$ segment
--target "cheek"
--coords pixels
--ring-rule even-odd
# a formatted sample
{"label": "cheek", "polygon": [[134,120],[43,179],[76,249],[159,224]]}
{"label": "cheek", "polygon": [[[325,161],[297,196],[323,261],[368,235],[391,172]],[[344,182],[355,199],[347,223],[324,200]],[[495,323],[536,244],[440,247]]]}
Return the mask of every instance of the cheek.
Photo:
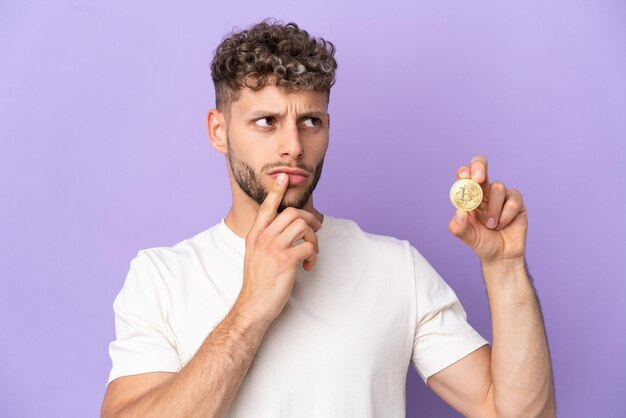
{"label": "cheek", "polygon": [[329,143],[327,138],[321,140],[314,143],[311,150],[311,154],[314,154],[317,161],[321,160],[325,155],[328,149],[328,147]]}
{"label": "cheek", "polygon": [[325,153],[328,147],[329,143],[329,135],[327,131],[321,131],[315,132],[306,133],[301,137],[301,141],[306,144],[308,149],[310,153],[323,154]]}
{"label": "cheek", "polygon": [[257,171],[267,163],[267,159],[263,159],[268,155],[268,150],[264,148],[264,144],[268,141],[263,142],[262,138],[258,138],[253,134],[245,132],[234,132],[234,129],[229,138],[229,148],[234,156],[238,159],[244,161],[251,166]]}

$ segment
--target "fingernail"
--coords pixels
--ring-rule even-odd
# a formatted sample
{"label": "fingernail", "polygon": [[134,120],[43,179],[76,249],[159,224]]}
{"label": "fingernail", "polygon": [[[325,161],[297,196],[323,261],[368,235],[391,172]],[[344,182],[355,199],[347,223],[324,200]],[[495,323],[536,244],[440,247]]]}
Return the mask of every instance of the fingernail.
{"label": "fingernail", "polygon": [[285,183],[287,175],[283,173],[282,173],[278,175],[276,180],[277,184],[281,185]]}
{"label": "fingernail", "polygon": [[465,216],[463,211],[457,209],[457,210],[455,214],[455,220],[458,224],[462,224]]}
{"label": "fingernail", "polygon": [[488,218],[486,226],[489,228],[494,228],[496,225],[495,219],[490,217],[491,218]]}
{"label": "fingernail", "polygon": [[469,177],[469,170],[462,170],[460,174],[463,177]]}
{"label": "fingernail", "polygon": [[474,173],[474,177],[473,175],[474,180],[478,181],[481,178],[482,172],[481,170],[475,170]]}

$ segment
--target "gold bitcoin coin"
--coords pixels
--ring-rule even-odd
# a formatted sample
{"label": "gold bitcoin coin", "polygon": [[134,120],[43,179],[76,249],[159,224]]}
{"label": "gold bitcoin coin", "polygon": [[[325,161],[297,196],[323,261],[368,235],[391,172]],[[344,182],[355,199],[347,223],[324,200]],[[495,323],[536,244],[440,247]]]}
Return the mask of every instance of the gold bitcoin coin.
{"label": "gold bitcoin coin", "polygon": [[483,195],[481,186],[473,180],[469,179],[458,179],[452,186],[450,190],[450,199],[453,205],[457,208],[466,211],[471,211],[478,207],[482,201]]}

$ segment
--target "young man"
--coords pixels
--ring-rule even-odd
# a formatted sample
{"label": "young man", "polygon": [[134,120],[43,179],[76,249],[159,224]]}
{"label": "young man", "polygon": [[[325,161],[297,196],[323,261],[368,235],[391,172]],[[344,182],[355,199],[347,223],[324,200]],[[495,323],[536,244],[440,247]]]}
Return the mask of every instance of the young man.
{"label": "young man", "polygon": [[143,250],[133,259],[126,281],[114,303],[117,339],[109,345],[113,364],[102,408],[102,417],[158,416],[231,417],[405,417],[406,370],[411,363],[429,387],[461,414],[473,417],[554,417],[555,402],[549,353],[540,308],[524,262],[527,218],[521,194],[499,182],[488,182],[486,158],[478,156],[457,170],[457,178],[473,178],[482,185],[485,199],[479,208],[469,213],[458,211],[448,228],[480,257],[493,319],[493,349],[467,322],[461,303],[435,270],[409,242],[362,231],[354,221],[324,215],[313,207],[313,192],[320,177],[329,139],[330,119],[327,108],[336,68],[333,43],[313,38],[295,25],[263,22],[223,40],[216,52],[211,71],[216,91],[216,108],[209,111],[207,121],[211,145],[226,156],[233,201],[230,211],[220,223],[176,245]]}

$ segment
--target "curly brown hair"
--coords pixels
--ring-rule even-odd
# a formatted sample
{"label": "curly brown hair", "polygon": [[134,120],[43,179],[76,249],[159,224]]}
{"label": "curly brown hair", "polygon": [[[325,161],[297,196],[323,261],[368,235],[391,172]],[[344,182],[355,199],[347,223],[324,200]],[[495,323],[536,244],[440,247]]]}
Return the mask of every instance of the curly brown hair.
{"label": "curly brown hair", "polygon": [[335,47],[333,43],[322,38],[315,38],[292,22],[285,24],[267,19],[244,30],[225,37],[217,48],[211,66],[211,75],[215,87],[216,105],[217,110],[228,112],[232,102],[238,99],[240,90],[246,87],[256,91],[270,84],[289,90],[311,89],[327,93],[327,104],[329,99],[330,90],[334,83],[337,63],[334,57]]}

